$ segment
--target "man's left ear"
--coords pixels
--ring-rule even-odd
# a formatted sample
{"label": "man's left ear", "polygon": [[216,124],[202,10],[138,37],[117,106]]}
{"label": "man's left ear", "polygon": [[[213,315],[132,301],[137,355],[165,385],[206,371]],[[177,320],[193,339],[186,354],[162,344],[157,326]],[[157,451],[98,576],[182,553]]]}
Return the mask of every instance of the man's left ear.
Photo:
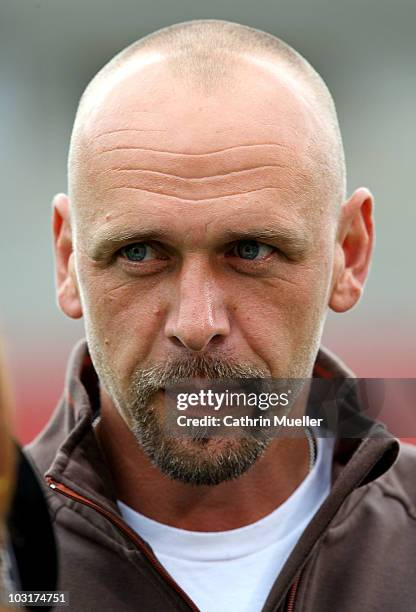
{"label": "man's left ear", "polygon": [[374,240],[373,205],[373,195],[365,188],[359,188],[353,194],[350,199],[342,205],[339,222],[332,288],[329,303],[329,307],[336,312],[344,312],[352,308],[358,301],[361,296],[366,279],[368,274]]}

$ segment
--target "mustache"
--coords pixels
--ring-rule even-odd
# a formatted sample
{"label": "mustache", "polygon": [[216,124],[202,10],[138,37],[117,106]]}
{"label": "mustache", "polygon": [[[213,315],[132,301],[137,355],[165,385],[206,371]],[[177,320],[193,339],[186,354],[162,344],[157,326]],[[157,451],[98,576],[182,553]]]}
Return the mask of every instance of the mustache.
{"label": "mustache", "polygon": [[142,401],[146,401],[156,392],[167,387],[188,382],[193,379],[221,380],[250,379],[266,378],[271,375],[267,370],[247,363],[203,355],[176,359],[159,364],[155,364],[146,368],[138,368],[134,373],[131,386],[134,396]]}

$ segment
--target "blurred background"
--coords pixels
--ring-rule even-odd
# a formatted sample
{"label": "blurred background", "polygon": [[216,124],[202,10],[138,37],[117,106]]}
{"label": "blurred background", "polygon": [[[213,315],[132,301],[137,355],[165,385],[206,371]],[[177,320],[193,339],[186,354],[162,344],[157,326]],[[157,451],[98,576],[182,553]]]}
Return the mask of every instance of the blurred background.
{"label": "blurred background", "polygon": [[56,308],[50,225],[50,203],[54,193],[66,190],[66,159],[70,134],[78,99],[93,74],[120,49],[149,32],[172,23],[198,18],[220,18],[244,23],[278,35],[302,53],[321,74],[329,86],[337,106],[346,151],[349,192],[364,184],[373,191],[376,201],[377,242],[374,262],[364,297],[358,307],[346,315],[329,315],[324,341],[362,377],[416,377],[416,318],[415,245],[416,210],[414,206],[416,65],[416,2],[412,0],[351,0],[334,2],[323,0],[152,0],[0,0],[0,87],[1,265],[0,329],[5,341],[16,401],[15,430],[21,442],[27,442],[43,427],[60,396],[68,354],[74,342],[83,335],[82,324],[65,318]]}

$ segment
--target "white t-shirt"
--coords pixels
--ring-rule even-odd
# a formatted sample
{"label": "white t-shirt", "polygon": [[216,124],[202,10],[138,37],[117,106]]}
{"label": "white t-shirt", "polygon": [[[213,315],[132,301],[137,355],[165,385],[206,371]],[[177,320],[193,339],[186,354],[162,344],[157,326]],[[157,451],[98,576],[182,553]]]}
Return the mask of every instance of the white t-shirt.
{"label": "white t-shirt", "polygon": [[124,519],[143,539],[149,543],[158,559],[175,580],[203,612],[257,612],[261,610],[273,584],[302,533],[330,491],[333,439],[317,438],[317,461],[312,470],[288,499],[274,511],[258,521],[240,528],[219,532],[197,532],[180,529],[155,521],[139,513],[120,501],[118,505]]}

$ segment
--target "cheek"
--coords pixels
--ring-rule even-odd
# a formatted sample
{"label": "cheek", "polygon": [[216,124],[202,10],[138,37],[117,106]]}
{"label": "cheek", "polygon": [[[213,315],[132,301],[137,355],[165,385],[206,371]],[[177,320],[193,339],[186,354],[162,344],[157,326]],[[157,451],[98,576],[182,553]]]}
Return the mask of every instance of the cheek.
{"label": "cheek", "polygon": [[293,370],[294,364],[299,364],[300,371],[306,372],[314,358],[321,335],[326,310],[328,278],[322,271],[312,267],[299,269],[291,275],[290,279],[269,279],[245,285],[235,292],[234,312],[235,322],[246,343],[250,346],[251,351],[262,359],[274,375],[281,375]]}
{"label": "cheek", "polygon": [[163,298],[163,293],[154,281],[139,282],[135,279],[124,279],[116,278],[107,271],[90,271],[82,276],[82,291],[85,326],[89,345],[99,351],[103,359],[109,364],[120,380],[128,379],[134,369],[148,358],[156,339],[161,332],[161,310],[160,303]]}

